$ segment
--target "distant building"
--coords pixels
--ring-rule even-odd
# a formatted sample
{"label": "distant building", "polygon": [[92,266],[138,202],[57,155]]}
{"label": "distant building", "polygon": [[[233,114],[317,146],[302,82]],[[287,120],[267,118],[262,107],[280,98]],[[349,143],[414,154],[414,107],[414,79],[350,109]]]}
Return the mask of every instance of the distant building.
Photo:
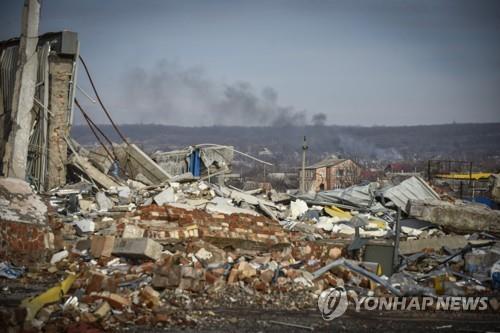
{"label": "distant building", "polygon": [[359,181],[362,169],[357,163],[350,159],[341,159],[333,155],[315,164],[309,166],[305,168],[305,189],[308,191],[321,191],[348,187],[355,184]]}

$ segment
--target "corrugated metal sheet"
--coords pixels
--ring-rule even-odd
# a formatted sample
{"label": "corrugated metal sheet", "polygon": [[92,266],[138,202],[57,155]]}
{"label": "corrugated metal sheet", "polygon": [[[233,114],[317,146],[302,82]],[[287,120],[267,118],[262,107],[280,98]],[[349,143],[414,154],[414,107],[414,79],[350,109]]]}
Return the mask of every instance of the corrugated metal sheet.
{"label": "corrugated metal sheet", "polygon": [[352,207],[364,208],[368,208],[372,206],[374,202],[374,197],[373,193],[377,185],[376,183],[372,183],[365,185],[356,185],[343,189],[338,189],[319,192],[314,194],[310,193],[301,194],[293,196],[293,197],[301,199],[311,204],[323,204],[334,205],[340,204]]}
{"label": "corrugated metal sheet", "polygon": [[414,176],[409,178],[402,182],[398,185],[394,186],[382,191],[383,196],[391,201],[398,207],[403,211],[406,212],[406,207],[408,200],[413,199],[419,200],[434,199],[440,199],[439,195],[422,179],[419,177]]}
{"label": "corrugated metal sheet", "polygon": [[12,101],[14,90],[15,79],[16,73],[16,68],[18,57],[18,46],[12,46],[6,48],[1,51],[0,64],[0,89],[2,89],[3,97],[4,112],[10,117],[11,110],[12,106]]}
{"label": "corrugated metal sheet", "polygon": [[[37,190],[43,190],[45,187],[45,182],[47,170],[48,126],[48,113],[46,108],[48,103],[48,87],[49,83],[48,72],[48,58],[50,51],[50,45],[48,42],[38,48],[38,60],[37,83],[35,94],[36,101],[33,106],[34,116],[33,123],[34,127],[30,139],[30,144],[27,165],[27,173],[30,180]],[[40,105],[39,103],[44,104],[45,108]]]}
{"label": "corrugated metal sheet", "polygon": [[5,146],[7,142],[11,127],[11,113],[16,71],[16,67],[18,56],[18,46],[11,46],[0,49],[0,89],[1,91],[0,98],[2,98],[2,103],[0,103],[0,168],[2,168],[2,161],[5,150]]}

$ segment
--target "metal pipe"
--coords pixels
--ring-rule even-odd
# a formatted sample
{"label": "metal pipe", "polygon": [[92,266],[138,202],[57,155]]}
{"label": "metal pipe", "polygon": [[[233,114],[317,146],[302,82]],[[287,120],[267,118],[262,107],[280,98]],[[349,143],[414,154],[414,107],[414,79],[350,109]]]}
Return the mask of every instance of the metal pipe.
{"label": "metal pipe", "polygon": [[397,207],[397,212],[395,228],[395,238],[394,247],[393,268],[393,272],[395,272],[399,266],[399,246],[400,240],[401,226],[400,222],[401,218],[401,211],[400,207]]}

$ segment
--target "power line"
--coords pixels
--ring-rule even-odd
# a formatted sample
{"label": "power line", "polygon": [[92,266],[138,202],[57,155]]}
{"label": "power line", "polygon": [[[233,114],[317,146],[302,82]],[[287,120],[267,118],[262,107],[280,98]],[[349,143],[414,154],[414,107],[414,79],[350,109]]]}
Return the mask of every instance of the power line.
{"label": "power line", "polygon": [[116,156],[110,152],[97,133],[96,130],[106,139],[111,146],[112,146],[112,144],[110,140],[106,136],[92,120],[83,109],[79,103],[75,98],[75,104],[81,112],[88,125],[96,138],[100,144],[104,149],[113,162],[114,161],[116,160]]}
{"label": "power line", "polygon": [[99,103],[106,115],[115,130],[123,141],[124,142],[128,145],[129,145],[128,141],[127,140],[113,120],[110,114],[104,105],[98,93],[87,66],[81,55],[80,54],[79,58],[83,65],[85,71],[88,77],[93,90]]}

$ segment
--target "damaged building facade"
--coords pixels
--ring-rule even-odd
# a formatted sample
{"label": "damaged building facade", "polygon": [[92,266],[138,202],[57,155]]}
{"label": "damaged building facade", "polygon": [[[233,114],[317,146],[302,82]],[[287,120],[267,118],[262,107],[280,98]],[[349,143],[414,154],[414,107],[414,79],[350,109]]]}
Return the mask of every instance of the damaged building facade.
{"label": "damaged building facade", "polygon": [[158,164],[172,176],[176,176],[187,173],[191,173],[195,177],[203,177],[208,179],[213,177],[217,179],[219,183],[224,183],[224,176],[231,173],[231,164],[234,157],[234,148],[230,146],[214,145],[196,145],[180,150],[165,152],[156,152],[151,156]]}
{"label": "damaged building facade", "polygon": [[[77,34],[69,31],[48,33],[36,38],[23,39],[15,38],[0,43],[0,156],[2,156],[0,172],[5,176],[12,176],[28,180],[36,189],[42,191],[66,184],[67,145],[66,140],[68,136],[73,116],[72,110],[76,84],[77,64],[79,49]],[[33,44],[27,54],[20,52],[20,46],[27,43]]]}
{"label": "damaged building facade", "polygon": [[[342,288],[352,309],[357,298],[375,296],[387,300],[397,297],[484,297],[490,311],[482,322],[465,324],[467,329],[476,330],[498,322],[500,307],[500,211],[476,203],[459,201],[440,194],[432,185],[417,175],[402,175],[374,182],[359,183],[361,167],[351,160],[331,157],[306,168],[307,191],[280,192],[266,187],[246,190],[224,183],[236,151],[232,146],[201,144],[170,152],[146,153],[124,136],[113,122],[92,83],[95,95],[123,142],[112,143],[87,116],[75,97],[76,63],[79,58],[76,34],[68,32],[52,33],[33,38],[38,32],[26,27],[24,37],[0,43],[0,76],[3,176],[0,181],[0,301],[0,322],[11,331],[78,332],[100,332],[136,329],[153,330],[193,328],[200,331],[220,331],[292,329],[333,331],[318,314],[301,316],[299,311],[317,310],[320,296]],[[84,147],[70,137],[73,103],[82,112],[100,145]],[[422,319],[427,313],[418,318],[419,327],[428,330],[437,328],[434,321]],[[288,322],[274,320],[278,312],[288,312]],[[36,11],[40,10],[37,0],[25,0]],[[494,193],[498,198],[498,178],[496,174]],[[346,327],[357,321],[347,317]],[[89,71],[80,59],[90,80]]]}
{"label": "damaged building facade", "polygon": [[342,159],[333,155],[319,162],[305,168],[305,191],[322,191],[348,187],[358,183],[359,182],[362,169],[357,163],[350,159]]}

